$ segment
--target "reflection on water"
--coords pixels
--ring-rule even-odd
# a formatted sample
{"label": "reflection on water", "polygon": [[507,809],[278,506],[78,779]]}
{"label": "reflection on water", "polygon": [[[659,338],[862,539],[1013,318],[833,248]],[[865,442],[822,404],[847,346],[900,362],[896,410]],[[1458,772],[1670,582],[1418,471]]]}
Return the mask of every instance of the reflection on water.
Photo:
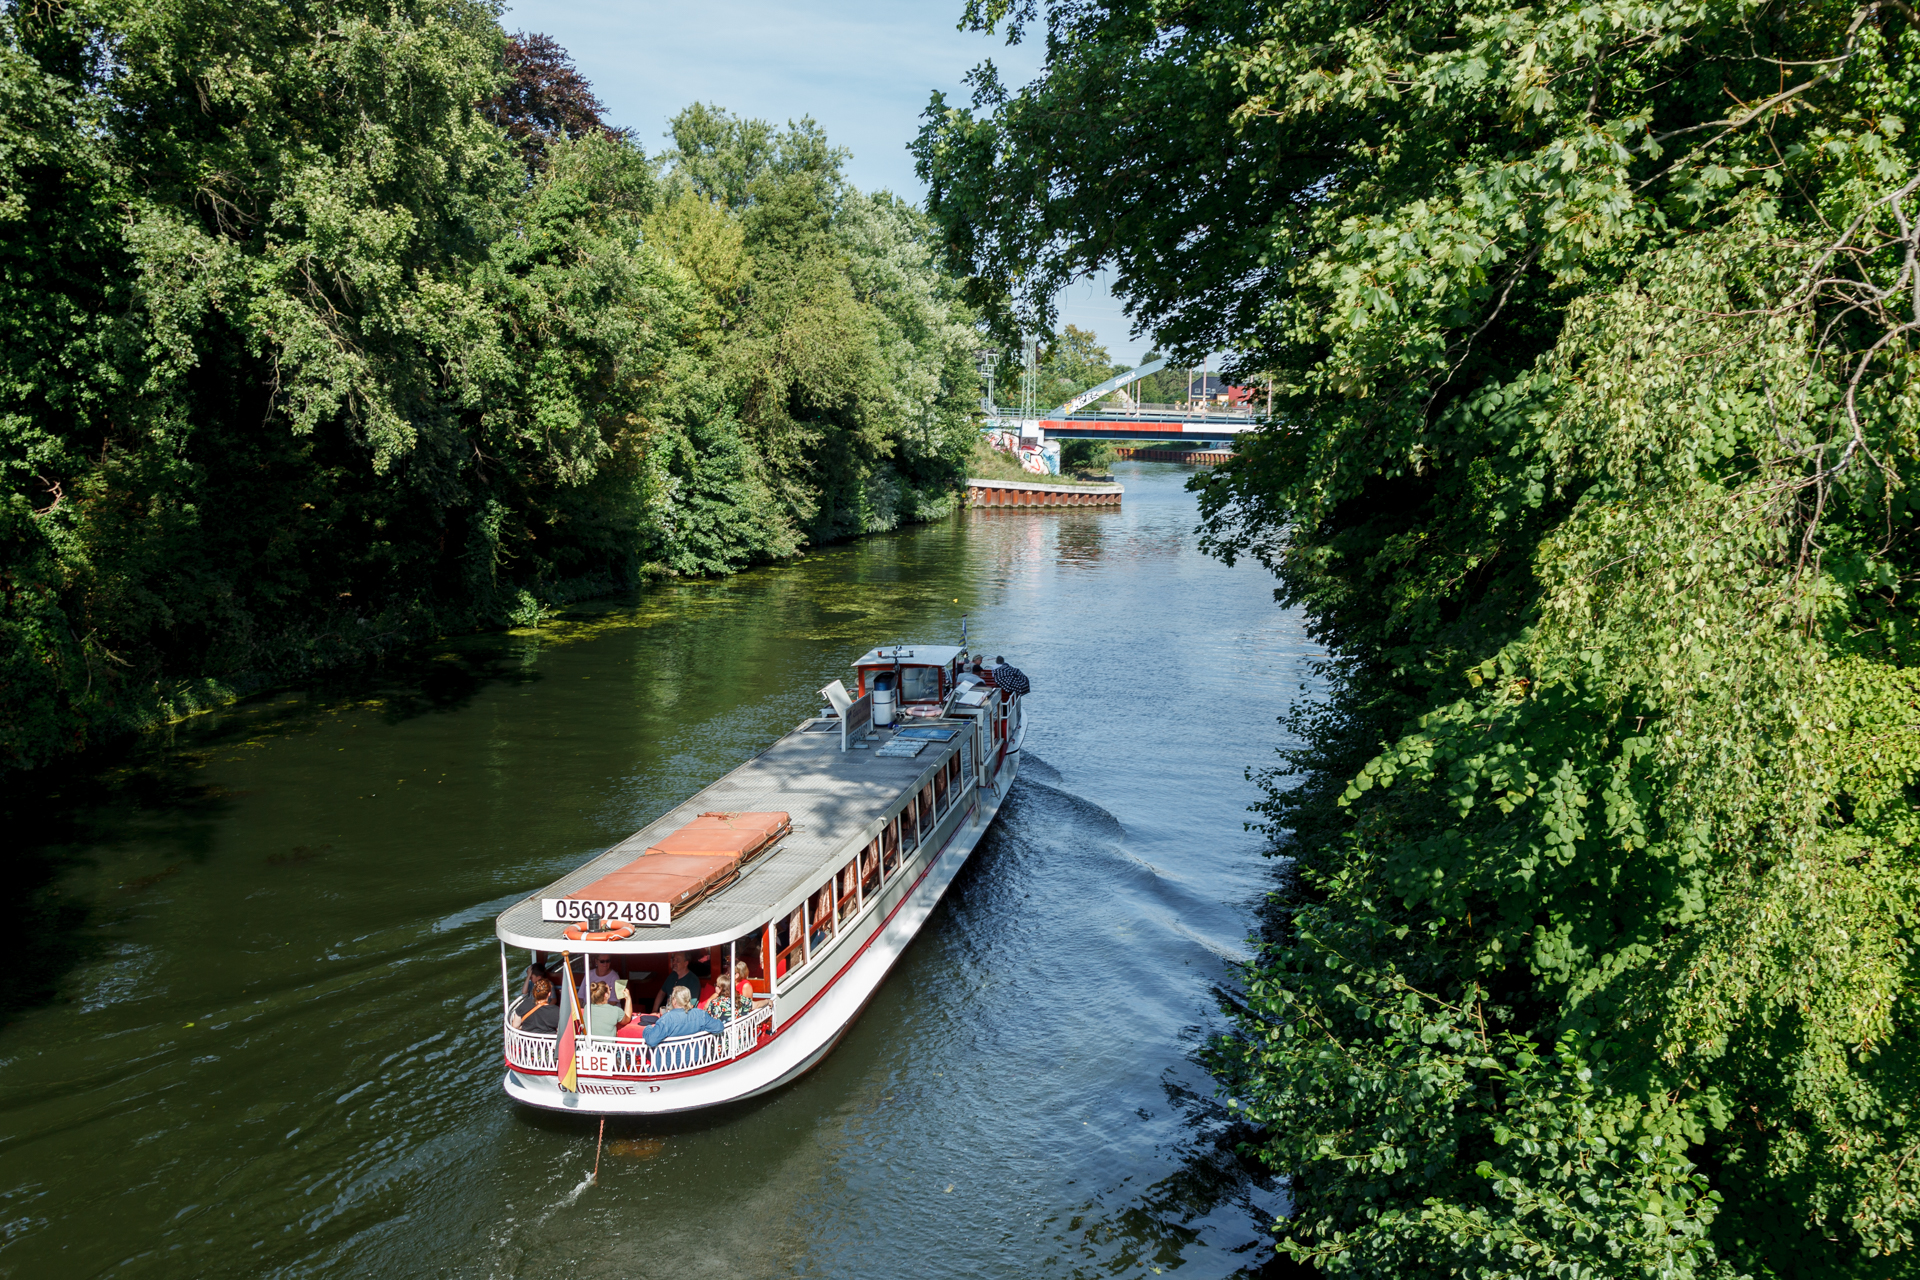
{"label": "reflection on water", "polygon": [[[972,513],[724,582],[673,584],[524,633],[448,641],[370,684],[264,700],[143,743],[120,760],[13,795],[6,860],[23,946],[1,1000],[0,1274],[417,1275],[897,1276],[901,1274],[1234,1275],[1267,1265],[1264,1226],[1284,1205],[1278,1188],[1235,1157],[1236,1134],[1193,1056],[1219,1024],[1214,997],[1241,956],[1270,870],[1241,824],[1252,793],[1242,774],[1272,748],[1275,717],[1308,673],[1309,649],[1257,568],[1226,569],[1193,551],[1194,504],[1175,468],[1122,463],[1125,508]],[[1001,819],[864,1017],[818,1070],[788,1090],[713,1114],[608,1123],[598,1185],[587,1185],[597,1134],[582,1119],[516,1109],[499,1093],[497,910],[674,805],[813,709],[816,689],[876,640],[954,637],[965,613],[977,648],[1005,655],[1034,679],[1030,762]]]}

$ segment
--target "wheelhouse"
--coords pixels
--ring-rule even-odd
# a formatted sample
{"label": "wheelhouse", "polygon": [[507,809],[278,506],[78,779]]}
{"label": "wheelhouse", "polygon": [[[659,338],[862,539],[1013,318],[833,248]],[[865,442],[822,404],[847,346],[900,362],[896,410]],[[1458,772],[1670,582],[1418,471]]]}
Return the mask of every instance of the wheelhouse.
{"label": "wheelhouse", "polygon": [[964,663],[969,659],[966,650],[957,646],[900,645],[876,647],[854,663],[858,680],[857,695],[890,695],[904,715],[931,716],[940,714],[948,698],[955,692]]}

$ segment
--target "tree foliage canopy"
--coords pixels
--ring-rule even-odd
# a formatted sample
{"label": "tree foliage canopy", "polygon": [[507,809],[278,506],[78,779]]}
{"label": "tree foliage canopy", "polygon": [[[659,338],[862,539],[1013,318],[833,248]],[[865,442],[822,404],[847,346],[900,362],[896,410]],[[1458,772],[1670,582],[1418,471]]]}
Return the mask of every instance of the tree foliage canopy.
{"label": "tree foliage canopy", "polygon": [[1920,1176],[1914,930],[1919,917],[1913,507],[1920,286],[1920,178],[1912,143],[1920,28],[1907,5],[1695,0],[1551,0],[1540,3],[1306,3],[978,5],[976,22],[1045,25],[1047,75],[1016,93],[982,70],[971,110],[935,101],[917,147],[951,261],[978,272],[973,297],[1006,324],[1035,321],[1060,281],[1112,259],[1133,314],[1186,356],[1224,347],[1275,379],[1275,422],[1200,485],[1208,546],[1265,563],[1329,649],[1330,700],[1301,708],[1265,812],[1292,869],[1219,1065],[1236,1102],[1265,1127],[1264,1155],[1296,1180],[1287,1248],[1341,1275],[1912,1275]]}
{"label": "tree foliage canopy", "polygon": [[704,182],[730,163],[700,154],[691,124],[683,151],[654,159],[604,121],[590,88],[548,37],[507,38],[484,2],[65,0],[0,9],[0,770],[34,765],[109,733],[234,691],[362,660],[445,628],[537,619],[553,603],[668,573],[719,573],[792,553],[806,542],[884,528],[947,510],[971,434],[970,317],[932,258],[923,215],[889,196],[855,192],[819,131],[734,122],[773,147],[764,199],[719,203]]}
{"label": "tree foliage canopy", "polygon": [[502,127],[530,165],[537,167],[543,162],[546,143],[553,138],[575,139],[608,130],[601,116],[605,109],[586,80],[573,65],[565,50],[550,35],[522,32],[509,38],[502,53],[508,79],[486,104],[486,116]]}

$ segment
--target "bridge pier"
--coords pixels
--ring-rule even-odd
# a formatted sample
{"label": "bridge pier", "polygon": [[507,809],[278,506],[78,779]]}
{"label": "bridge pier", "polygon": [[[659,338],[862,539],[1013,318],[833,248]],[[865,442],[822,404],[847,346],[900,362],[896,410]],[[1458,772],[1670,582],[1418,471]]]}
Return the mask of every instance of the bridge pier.
{"label": "bridge pier", "polygon": [[1211,465],[1228,461],[1234,456],[1230,450],[1185,450],[1174,448],[1130,448],[1122,447],[1115,450],[1117,456],[1123,459]]}

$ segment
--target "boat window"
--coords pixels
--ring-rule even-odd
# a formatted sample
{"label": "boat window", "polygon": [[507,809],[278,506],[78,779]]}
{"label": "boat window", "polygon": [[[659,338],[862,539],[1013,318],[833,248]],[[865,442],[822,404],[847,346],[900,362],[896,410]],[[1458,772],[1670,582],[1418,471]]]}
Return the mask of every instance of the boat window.
{"label": "boat window", "polygon": [[949,789],[947,773],[944,767],[936,776],[934,785],[936,806],[939,812],[944,812],[948,806],[949,796]]}
{"label": "boat window", "polygon": [[919,801],[919,814],[921,827],[924,833],[930,826],[934,811],[934,788],[932,783],[928,783],[920,792]]}
{"label": "boat window", "polygon": [[902,667],[901,676],[901,692],[903,701],[910,702],[939,700],[940,694],[940,668],[927,666]]}
{"label": "boat window", "polygon": [[963,788],[962,774],[960,757],[956,755],[948,761],[947,770],[950,789],[957,792]]}
{"label": "boat window", "polygon": [[[738,980],[734,993],[739,1002],[730,1011],[722,1007],[720,1014],[727,1022],[747,1016],[762,1006],[771,997],[766,975],[768,928],[761,926],[741,935],[725,946],[716,946],[709,952],[715,978],[723,974]],[[709,1012],[715,1009],[710,1003]]]}
{"label": "boat window", "polygon": [[919,829],[915,804],[911,800],[899,815],[902,849],[912,849],[917,846]]}
{"label": "boat window", "polygon": [[754,944],[757,962],[753,994],[762,999],[770,998],[772,979],[776,971],[774,960],[776,952],[773,924],[769,923],[759,931],[759,938]]}
{"label": "boat window", "polygon": [[883,854],[883,876],[890,877],[898,871],[900,856],[899,826],[897,820],[889,820],[883,828],[881,837]]}
{"label": "boat window", "polygon": [[837,877],[838,885],[837,903],[839,921],[844,922],[856,914],[860,907],[858,866],[857,859],[843,868]]}
{"label": "boat window", "polygon": [[803,907],[796,907],[789,917],[776,925],[774,942],[777,947],[775,969],[776,975],[782,978],[804,966],[807,959],[806,948],[805,911]]}
{"label": "boat window", "polygon": [[862,853],[860,872],[863,900],[872,897],[879,887],[881,879],[879,854],[880,842],[876,837]]}
{"label": "boat window", "polygon": [[812,960],[833,936],[835,925],[833,907],[834,887],[830,879],[826,886],[815,892],[809,900],[807,913],[809,929],[807,953],[808,961]]}

